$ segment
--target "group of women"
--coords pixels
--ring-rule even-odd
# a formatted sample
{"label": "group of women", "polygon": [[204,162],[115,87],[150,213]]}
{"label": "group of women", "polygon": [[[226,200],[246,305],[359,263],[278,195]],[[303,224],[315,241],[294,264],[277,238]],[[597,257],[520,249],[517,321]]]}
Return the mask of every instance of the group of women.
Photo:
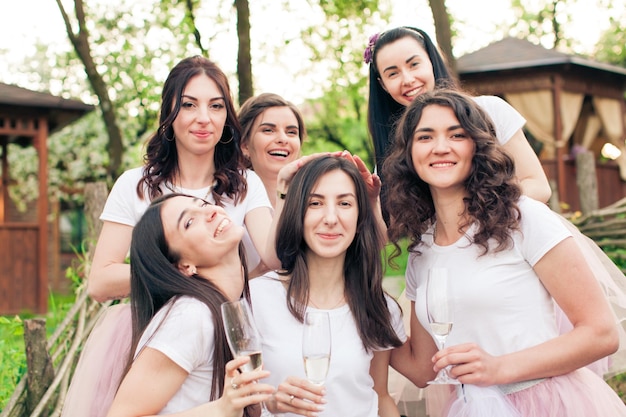
{"label": "group of women", "polygon": [[[121,343],[122,361],[110,350],[108,362],[122,370],[110,380],[113,395],[89,415],[126,416],[251,416],[263,413],[312,416],[401,416],[387,389],[389,364],[421,387],[439,370],[451,366],[450,374],[463,385],[450,390],[445,416],[626,416],[626,408],[607,384],[584,366],[617,350],[617,329],[612,312],[572,236],[544,204],[550,193],[547,180],[521,129],[525,119],[497,97],[469,97],[455,88],[443,59],[424,31],[402,26],[371,38],[364,55],[370,70],[369,126],[376,152],[376,173],[371,174],[362,160],[348,151],[299,156],[306,131],[298,108],[272,93],[247,100],[236,115],[226,77],[212,62],[200,57],[186,58],[173,68],[163,88],[159,127],[148,143],[144,166],[124,173],[114,185],[101,217],[104,224],[96,249],[88,282],[90,295],[100,301],[130,296],[130,309],[117,318],[114,326],[127,344]],[[249,300],[263,340],[263,370],[239,372],[248,357],[232,358],[222,329],[220,303],[241,298]],[[437,351],[425,314],[425,278],[430,267],[450,267],[457,315],[446,349]],[[307,310],[329,311],[333,344],[329,374],[323,387],[306,380],[300,352],[303,316]],[[410,300],[410,338],[406,335],[398,303],[383,290],[383,248],[388,239],[395,244],[408,237],[407,296]],[[554,299],[572,324],[572,330],[559,335],[554,314]],[[130,265],[124,262],[130,247]]]}

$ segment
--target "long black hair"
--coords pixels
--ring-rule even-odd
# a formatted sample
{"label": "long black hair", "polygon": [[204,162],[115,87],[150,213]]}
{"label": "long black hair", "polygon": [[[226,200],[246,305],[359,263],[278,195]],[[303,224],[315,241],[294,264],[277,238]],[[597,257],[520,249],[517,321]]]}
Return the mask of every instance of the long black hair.
{"label": "long black hair", "polygon": [[382,32],[376,41],[371,52],[371,60],[369,64],[368,126],[374,146],[378,173],[382,173],[382,164],[388,152],[392,138],[392,129],[394,124],[399,118],[406,107],[395,101],[388,92],[384,90],[380,82],[380,75],[377,68],[377,58],[379,50],[387,45],[405,37],[410,37],[414,39],[423,47],[431,61],[436,85],[444,85],[452,88],[456,83],[443,57],[426,32],[420,29],[408,26],[402,26]]}
{"label": "long black hair", "polygon": [[383,271],[381,252],[384,242],[376,222],[373,209],[369,202],[365,184],[356,166],[351,162],[340,157],[324,156],[315,159],[305,164],[296,174],[291,182],[277,228],[276,247],[277,255],[281,262],[283,270],[280,274],[291,275],[287,290],[287,301],[289,310],[295,318],[302,322],[309,295],[309,281],[306,250],[307,246],[304,237],[304,217],[308,207],[312,190],[323,175],[339,169],[350,177],[355,186],[358,209],[358,215],[356,235],[347,250],[343,271],[344,277],[345,295],[353,316],[364,347],[369,350],[389,346],[397,347],[402,344],[392,327],[390,314],[382,285]]}
{"label": "long black hair", "polygon": [[[211,396],[207,401],[216,400],[222,395],[225,377],[224,370],[226,362],[233,359],[222,324],[221,304],[229,300],[211,280],[196,274],[190,277],[183,274],[177,267],[181,255],[171,250],[165,237],[161,215],[163,203],[171,198],[186,195],[171,193],[154,200],[133,229],[130,251],[131,281],[132,342],[126,373],[130,369],[138,343],[146,328],[156,313],[169,302],[183,296],[188,296],[199,300],[205,304],[211,312],[213,320],[215,345],[213,355],[213,371]],[[249,300],[248,280],[243,246],[240,242],[239,249],[244,271],[244,297]],[[247,407],[245,416],[250,415]]]}

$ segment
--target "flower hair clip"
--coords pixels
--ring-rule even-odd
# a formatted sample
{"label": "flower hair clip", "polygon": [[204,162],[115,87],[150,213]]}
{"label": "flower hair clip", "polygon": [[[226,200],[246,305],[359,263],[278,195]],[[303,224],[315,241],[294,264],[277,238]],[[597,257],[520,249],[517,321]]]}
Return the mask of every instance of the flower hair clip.
{"label": "flower hair clip", "polygon": [[381,34],[377,33],[369,37],[369,39],[368,44],[365,50],[363,55],[364,59],[365,64],[369,64],[372,62],[373,58],[374,51],[375,45],[380,35]]}

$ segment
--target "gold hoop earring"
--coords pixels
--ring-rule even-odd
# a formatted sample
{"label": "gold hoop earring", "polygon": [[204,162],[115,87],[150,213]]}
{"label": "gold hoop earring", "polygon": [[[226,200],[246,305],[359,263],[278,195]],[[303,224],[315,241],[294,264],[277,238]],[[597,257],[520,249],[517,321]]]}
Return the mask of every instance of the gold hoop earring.
{"label": "gold hoop earring", "polygon": [[224,141],[220,139],[219,143],[224,144],[228,144],[233,141],[234,135],[234,128],[233,130],[232,126],[228,126],[230,130],[231,134],[230,138],[228,140]]}
{"label": "gold hoop earring", "polygon": [[166,141],[171,142],[175,140],[175,135],[173,134],[171,138],[167,137],[167,134],[166,134],[168,127],[164,126],[161,129],[162,134]]}

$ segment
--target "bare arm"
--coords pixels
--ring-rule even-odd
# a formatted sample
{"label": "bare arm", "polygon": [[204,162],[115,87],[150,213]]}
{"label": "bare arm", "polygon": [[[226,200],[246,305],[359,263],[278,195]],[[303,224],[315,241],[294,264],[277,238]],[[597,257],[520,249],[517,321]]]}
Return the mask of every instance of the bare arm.
{"label": "bare arm", "polygon": [[400,347],[393,350],[391,354],[390,365],[417,386],[422,388],[426,386],[428,381],[434,378],[436,374],[433,368],[432,357],[437,352],[437,348],[431,336],[421,325],[415,314],[415,302],[411,301],[410,330],[411,337]]}
{"label": "bare arm", "polygon": [[618,346],[618,333],[612,314],[599,286],[573,238],[565,239],[548,252],[534,267],[537,274],[545,287],[565,313],[573,325],[573,330],[541,344],[527,349],[498,357],[491,356],[474,344],[464,344],[447,348],[435,355],[437,370],[453,363],[451,374],[458,378],[460,382],[484,386],[498,384],[502,384],[560,375],[571,372],[596,360],[615,352]]}
{"label": "bare arm", "polygon": [[[160,351],[150,348],[145,348],[140,354],[122,382],[109,411],[106,417],[125,417],[156,416],[180,388],[187,377],[188,373]],[[244,406],[258,403],[267,400],[273,390],[273,386],[254,382],[269,375],[269,371],[256,371],[239,374],[236,369],[250,359],[246,357],[241,357],[228,362],[226,366],[226,380],[223,394],[218,400],[205,403],[181,412],[168,415],[180,417],[202,417],[207,416],[240,417]],[[231,387],[230,382],[232,378],[239,387],[235,390]]]}
{"label": "bare arm", "polygon": [[[258,207],[248,212],[245,217],[245,224],[251,239],[257,251],[261,257],[261,262],[255,270],[250,272],[250,277],[255,277],[261,275],[269,270],[266,265],[274,260],[271,256],[275,251],[272,251],[267,247],[270,243],[266,237],[270,235],[270,230],[273,220],[273,216],[271,210],[267,207]],[[270,269],[276,269],[275,267]]]}
{"label": "bare arm", "polygon": [[124,262],[129,250],[133,227],[105,220],[96,246],[92,263],[88,278],[88,292],[91,297],[99,302],[127,297],[130,293],[130,266]]}
{"label": "bare arm", "polygon": [[547,203],[551,195],[551,189],[543,168],[539,160],[521,129],[519,129],[503,147],[513,159],[515,164],[516,176],[521,186],[523,194],[542,202]]}
{"label": "bare arm", "polygon": [[391,354],[391,350],[374,352],[370,367],[370,374],[374,382],[374,389],[378,396],[378,417],[399,417],[400,415],[396,404],[394,400],[390,395],[388,391],[388,379],[389,365]]}

